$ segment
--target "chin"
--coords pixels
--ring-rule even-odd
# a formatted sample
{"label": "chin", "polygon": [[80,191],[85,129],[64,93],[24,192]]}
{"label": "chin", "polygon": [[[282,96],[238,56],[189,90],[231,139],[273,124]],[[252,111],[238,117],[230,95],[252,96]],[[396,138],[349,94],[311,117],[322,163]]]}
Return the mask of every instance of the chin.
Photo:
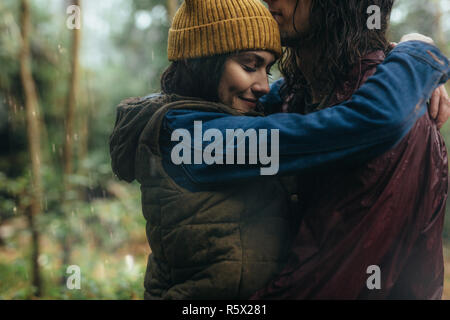
{"label": "chin", "polygon": [[233,110],[234,109],[238,112],[244,114],[248,112],[252,111],[252,109],[248,107],[244,106],[233,106]]}

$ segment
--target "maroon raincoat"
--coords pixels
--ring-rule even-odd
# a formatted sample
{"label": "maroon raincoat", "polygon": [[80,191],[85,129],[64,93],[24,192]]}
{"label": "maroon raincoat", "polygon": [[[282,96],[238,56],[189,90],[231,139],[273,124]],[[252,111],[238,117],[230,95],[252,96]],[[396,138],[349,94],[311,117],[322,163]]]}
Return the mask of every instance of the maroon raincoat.
{"label": "maroon raincoat", "polygon": [[[350,169],[299,177],[301,206],[299,210],[302,217],[289,261],[279,277],[254,295],[252,299],[440,299],[442,295],[444,270],[443,266],[442,233],[448,184],[447,153],[443,139],[436,126],[427,113],[416,124],[408,135],[390,151],[364,165]],[[330,105],[334,105],[350,98],[352,94],[374,71],[384,58],[383,52],[375,52],[364,58],[349,80],[337,91]],[[377,278],[378,274],[380,282],[378,287]]]}

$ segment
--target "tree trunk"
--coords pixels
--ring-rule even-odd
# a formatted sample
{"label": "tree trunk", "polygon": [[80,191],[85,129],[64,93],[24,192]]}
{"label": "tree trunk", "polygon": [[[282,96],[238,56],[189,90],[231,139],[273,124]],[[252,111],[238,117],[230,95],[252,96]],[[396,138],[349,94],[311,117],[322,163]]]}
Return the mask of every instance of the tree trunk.
{"label": "tree trunk", "polygon": [[39,298],[42,294],[42,284],[38,260],[40,250],[39,241],[39,233],[35,224],[35,218],[42,210],[42,196],[41,167],[41,143],[40,139],[41,137],[40,118],[38,102],[35,83],[32,76],[29,36],[31,24],[30,19],[30,8],[28,0],[21,0],[21,30],[22,36],[20,56],[20,65],[21,79],[25,96],[25,102],[28,144],[29,152],[31,159],[31,201],[29,210],[27,210],[29,225],[32,235],[32,282],[35,289],[35,295]]}
{"label": "tree trunk", "polygon": [[[69,82],[69,91],[66,104],[65,125],[65,138],[63,158],[64,164],[65,189],[70,190],[70,184],[67,180],[69,175],[73,174],[74,134],[75,113],[78,100],[79,63],[79,52],[81,36],[80,29],[72,29],[72,42],[71,55],[72,59],[71,64],[71,72]],[[73,5],[80,6],[80,0],[73,0]]]}
{"label": "tree trunk", "polygon": [[[79,137],[78,152],[77,157],[79,162],[83,161],[87,158],[89,146],[89,118],[91,110],[91,101],[90,97],[91,95],[86,74],[84,73],[82,76],[84,85],[83,85],[81,90],[82,92],[81,96],[83,101],[80,101],[80,106],[79,129]],[[84,176],[87,176],[86,168],[82,167],[78,167],[77,174]]]}
{"label": "tree trunk", "polygon": [[167,0],[167,7],[169,23],[171,24],[176,12],[178,8],[178,0]]}
{"label": "tree trunk", "polygon": [[[70,177],[74,172],[74,153],[75,121],[78,98],[79,68],[79,52],[81,41],[81,30],[76,28],[71,30],[72,34],[71,60],[71,71],[69,81],[69,90],[67,98],[65,118],[65,138],[63,152],[63,163],[64,175],[63,182],[64,186],[63,195],[63,209],[70,208],[72,200],[68,196],[72,190],[73,187],[70,182]],[[62,249],[63,251],[62,264],[65,269],[69,265],[71,253],[70,236],[70,226],[62,238]],[[80,0],[73,0],[71,4],[81,7]],[[62,284],[65,285],[66,281],[65,273],[61,280]]]}

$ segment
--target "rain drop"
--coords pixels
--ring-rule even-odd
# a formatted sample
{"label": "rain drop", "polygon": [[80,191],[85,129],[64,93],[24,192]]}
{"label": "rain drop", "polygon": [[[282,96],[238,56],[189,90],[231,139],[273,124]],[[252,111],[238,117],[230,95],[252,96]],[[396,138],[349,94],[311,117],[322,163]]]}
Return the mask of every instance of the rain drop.
{"label": "rain drop", "polygon": [[104,264],[100,264],[100,276],[101,278],[105,278],[105,268]]}
{"label": "rain drop", "polygon": [[132,256],[128,254],[128,255],[125,256],[125,260],[127,267],[128,270],[131,271],[133,270],[134,266],[134,260],[133,256]]}
{"label": "rain drop", "polygon": [[48,260],[49,260],[47,255],[41,254],[38,259],[38,261],[39,265],[44,266],[48,264]]}

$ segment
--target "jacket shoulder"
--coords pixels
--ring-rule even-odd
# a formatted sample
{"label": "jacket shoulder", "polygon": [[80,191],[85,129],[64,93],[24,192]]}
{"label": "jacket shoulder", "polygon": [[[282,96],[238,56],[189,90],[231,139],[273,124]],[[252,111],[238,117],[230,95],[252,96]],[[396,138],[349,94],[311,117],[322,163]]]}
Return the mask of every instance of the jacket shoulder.
{"label": "jacket shoulder", "polygon": [[138,144],[138,140],[147,123],[158,109],[166,103],[171,102],[171,97],[163,94],[155,94],[141,98],[129,98],[122,101],[116,108],[116,120],[114,128],[110,138],[110,152],[112,163],[112,167],[115,174],[121,179],[130,182],[135,179],[134,172],[134,165],[135,155]]}
{"label": "jacket shoulder", "polygon": [[129,112],[135,109],[140,109],[154,105],[159,106],[168,102],[171,100],[171,97],[167,95],[159,93],[154,94],[143,97],[135,97],[127,98],[121,101],[117,106],[117,112]]}

